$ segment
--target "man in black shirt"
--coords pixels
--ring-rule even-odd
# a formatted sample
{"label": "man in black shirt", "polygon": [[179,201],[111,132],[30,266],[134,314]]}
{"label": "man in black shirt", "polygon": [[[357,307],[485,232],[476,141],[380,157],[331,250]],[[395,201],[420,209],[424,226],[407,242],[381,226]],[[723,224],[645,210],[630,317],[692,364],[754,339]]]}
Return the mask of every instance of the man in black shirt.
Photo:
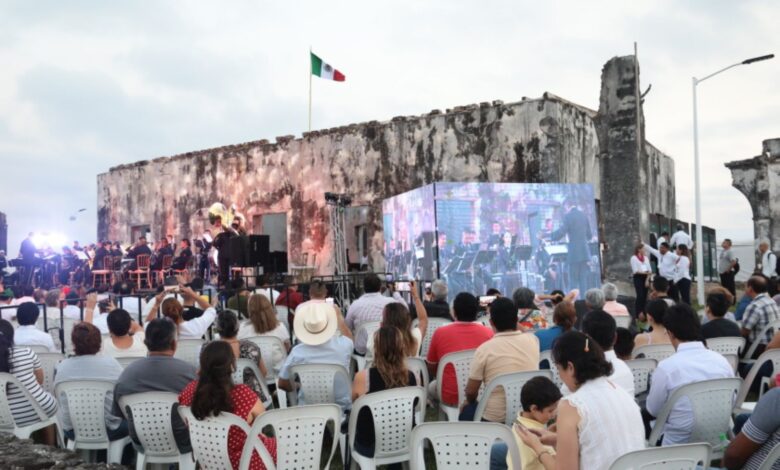
{"label": "man in black shirt", "polygon": [[710,291],[706,297],[706,314],[709,321],[701,326],[701,331],[704,339],[723,337],[741,337],[740,327],[735,322],[725,318],[724,317],[732,303],[732,298],[727,290],[722,287],[717,287]]}
{"label": "man in black shirt", "polygon": [[136,244],[128,251],[127,256],[128,258],[132,258],[134,261],[130,264],[129,269],[133,270],[137,269],[137,260],[138,256],[143,255],[151,255],[152,251],[147,244],[146,238],[142,236],[138,240]]}
{"label": "man in black shirt", "polygon": [[431,290],[432,300],[424,302],[424,306],[428,317],[437,317],[441,318],[452,319],[450,312],[450,307],[447,301],[448,289],[446,283],[441,280],[435,280],[431,286]]}
{"label": "man in black shirt", "polygon": [[182,239],[180,246],[180,251],[177,257],[173,261],[172,265],[172,269],[178,270],[182,270],[186,268],[189,262],[192,257],[192,252],[190,246],[190,241],[187,239]]}

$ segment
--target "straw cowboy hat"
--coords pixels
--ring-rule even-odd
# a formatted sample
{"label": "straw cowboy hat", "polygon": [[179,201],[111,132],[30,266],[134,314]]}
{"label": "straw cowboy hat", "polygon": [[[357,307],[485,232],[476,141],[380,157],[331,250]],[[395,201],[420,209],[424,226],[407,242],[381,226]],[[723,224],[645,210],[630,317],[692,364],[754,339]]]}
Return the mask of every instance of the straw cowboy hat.
{"label": "straw cowboy hat", "polygon": [[294,318],[294,331],[296,336],[299,341],[305,344],[315,346],[325,343],[335,335],[338,325],[337,315],[333,306],[324,302],[307,302],[300,305],[296,310]]}

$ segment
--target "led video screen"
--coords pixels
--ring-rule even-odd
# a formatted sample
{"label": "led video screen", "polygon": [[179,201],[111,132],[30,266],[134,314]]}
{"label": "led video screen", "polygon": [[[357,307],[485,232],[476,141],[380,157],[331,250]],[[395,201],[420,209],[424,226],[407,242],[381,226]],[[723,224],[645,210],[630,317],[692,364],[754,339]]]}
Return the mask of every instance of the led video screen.
{"label": "led video screen", "polygon": [[538,293],[578,288],[582,296],[588,288],[601,286],[601,275],[595,201],[592,186],[587,184],[465,183],[435,183],[385,201],[385,235],[387,268],[398,278],[413,278],[427,280],[441,278],[447,282],[452,297],[462,290],[482,295],[492,286],[508,296],[518,286],[528,287]]}

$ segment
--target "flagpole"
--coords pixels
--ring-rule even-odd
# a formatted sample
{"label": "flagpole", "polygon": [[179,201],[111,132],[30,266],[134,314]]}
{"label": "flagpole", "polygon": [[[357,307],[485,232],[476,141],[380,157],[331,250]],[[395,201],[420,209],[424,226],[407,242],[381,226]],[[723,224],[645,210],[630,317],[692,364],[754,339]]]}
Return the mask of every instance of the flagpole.
{"label": "flagpole", "polygon": [[308,113],[308,131],[311,132],[312,128],[311,122],[312,110],[312,67],[311,56],[312,52],[310,46],[309,69],[309,90]]}

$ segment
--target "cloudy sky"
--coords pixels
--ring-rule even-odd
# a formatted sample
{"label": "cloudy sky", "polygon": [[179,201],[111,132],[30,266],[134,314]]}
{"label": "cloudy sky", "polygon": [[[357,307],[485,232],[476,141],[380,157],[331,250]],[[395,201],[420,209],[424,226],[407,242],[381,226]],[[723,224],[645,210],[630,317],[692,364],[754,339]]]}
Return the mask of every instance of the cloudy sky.
{"label": "cloudy sky", "polygon": [[[597,109],[602,65],[612,56],[632,54],[634,41],[638,41],[642,87],[653,84],[645,106],[648,140],[676,159],[678,209],[683,219],[693,220],[691,76],[704,75],[745,58],[780,51],[776,20],[780,15],[780,5],[772,2],[744,1],[442,1],[332,2],[62,1],[4,0],[0,5],[0,189],[0,210],[8,215],[11,255],[28,230],[61,232],[69,239],[94,240],[96,231],[96,175],[122,163],[287,134],[300,135],[307,125],[308,47],[347,74],[347,83],[314,82],[314,128],[327,127],[498,99],[509,102],[550,92]],[[752,236],[751,211],[744,196],[730,186],[730,175],[722,163],[759,154],[762,139],[780,137],[778,126],[780,59],[734,69],[699,86],[704,223],[733,238],[748,241]],[[82,208],[75,222],[68,218]]]}

